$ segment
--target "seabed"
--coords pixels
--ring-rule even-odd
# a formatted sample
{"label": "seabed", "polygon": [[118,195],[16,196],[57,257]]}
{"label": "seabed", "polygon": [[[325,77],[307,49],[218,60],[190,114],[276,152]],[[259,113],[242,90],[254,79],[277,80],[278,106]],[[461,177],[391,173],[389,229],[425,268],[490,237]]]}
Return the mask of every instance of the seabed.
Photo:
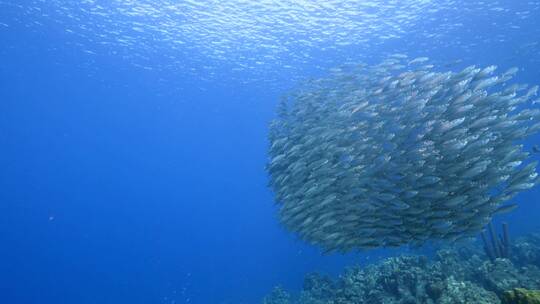
{"label": "seabed", "polygon": [[529,234],[509,243],[506,257],[500,257],[505,253],[501,251],[493,257],[493,239],[483,243],[479,242],[452,246],[437,251],[434,256],[429,258],[423,255],[404,255],[387,259],[365,267],[350,267],[336,279],[316,273],[311,273],[305,277],[303,288],[299,293],[290,293],[280,287],[275,287],[271,293],[263,299],[263,304],[350,304],[354,303],[383,304],[406,304],[425,303],[429,304],[472,303],[485,304],[500,303],[507,304],[540,303],[540,234]]}

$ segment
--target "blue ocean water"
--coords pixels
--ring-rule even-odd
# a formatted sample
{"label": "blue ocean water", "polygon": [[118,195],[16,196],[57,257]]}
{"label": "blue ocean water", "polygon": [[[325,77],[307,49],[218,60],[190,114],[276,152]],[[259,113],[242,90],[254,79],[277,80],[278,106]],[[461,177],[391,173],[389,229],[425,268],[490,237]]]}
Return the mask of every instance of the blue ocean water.
{"label": "blue ocean water", "polygon": [[[0,2],[0,303],[256,303],[277,284],[298,290],[306,273],[315,270],[337,275],[347,264],[364,264],[411,249],[381,250],[343,255],[322,255],[319,249],[304,243],[280,226],[266,171],[268,126],[280,97],[304,79],[324,75],[327,69],[346,63],[375,62],[392,52],[429,57],[443,70],[455,70],[471,64],[483,66],[495,64],[502,69],[519,66],[518,82],[540,84],[540,1],[367,1],[263,1],[256,4],[240,0],[220,1],[82,1],[75,3],[34,0]],[[513,236],[540,230],[539,188],[534,188],[513,199],[521,206],[513,212],[495,219],[509,222]],[[526,150],[540,142],[537,135],[525,142]]]}

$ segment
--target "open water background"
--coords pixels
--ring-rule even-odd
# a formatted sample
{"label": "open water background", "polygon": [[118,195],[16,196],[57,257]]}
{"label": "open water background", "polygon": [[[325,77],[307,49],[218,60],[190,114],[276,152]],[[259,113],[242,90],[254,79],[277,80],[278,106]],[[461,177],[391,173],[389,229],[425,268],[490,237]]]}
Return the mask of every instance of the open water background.
{"label": "open water background", "polygon": [[[326,69],[350,62],[375,62],[392,52],[429,57],[439,70],[456,70],[471,64],[483,66],[497,64],[502,71],[514,65],[521,68],[516,81],[540,85],[540,1],[534,1],[276,1],[144,1],[76,1],[0,0],[0,303],[256,303],[278,283],[293,290],[301,287],[303,275],[313,270],[336,274],[351,263],[365,264],[410,249],[373,251],[357,254],[322,256],[318,249],[303,243],[279,226],[264,167],[267,159],[267,129],[280,96],[303,79],[325,75]],[[497,218],[509,222],[512,236],[540,230],[539,188],[535,188],[514,199],[521,206],[511,214]],[[525,143],[527,148],[540,143],[538,136]]]}

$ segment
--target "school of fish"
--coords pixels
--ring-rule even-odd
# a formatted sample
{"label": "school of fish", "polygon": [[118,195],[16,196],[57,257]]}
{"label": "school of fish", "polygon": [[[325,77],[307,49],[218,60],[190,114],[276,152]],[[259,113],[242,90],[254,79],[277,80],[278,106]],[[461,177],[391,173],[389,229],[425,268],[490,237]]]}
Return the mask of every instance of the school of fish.
{"label": "school of fish", "polygon": [[519,70],[515,67],[499,74],[495,74],[496,66],[479,67],[470,66],[458,72],[437,72],[425,57],[409,60],[406,55],[395,54],[375,66],[360,65],[337,68],[326,78],[309,81],[282,100],[278,107],[278,116],[271,124],[269,134],[270,147],[267,169],[279,209],[279,218],[285,227],[310,243],[318,245],[328,252],[422,244],[429,240],[456,240],[478,234],[495,214],[511,211],[517,205],[506,203],[519,192],[534,187],[539,181],[536,170],[537,162],[531,160],[520,141],[540,130],[540,109],[534,107],[538,87],[508,83]]}

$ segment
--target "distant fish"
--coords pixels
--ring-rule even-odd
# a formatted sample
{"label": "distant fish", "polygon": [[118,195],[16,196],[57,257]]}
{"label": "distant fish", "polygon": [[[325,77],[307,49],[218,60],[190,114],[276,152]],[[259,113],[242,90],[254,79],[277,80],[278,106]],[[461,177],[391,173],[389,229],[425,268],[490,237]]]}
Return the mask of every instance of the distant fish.
{"label": "distant fish", "polygon": [[457,65],[462,63],[463,61],[462,59],[458,59],[447,63],[443,65],[443,67],[448,68],[453,67]]}
{"label": "distant fish", "polygon": [[503,214],[508,213],[516,209],[519,206],[516,204],[509,204],[497,208],[493,213],[494,215],[497,214]]}
{"label": "distant fish", "polygon": [[416,64],[418,63],[422,63],[427,61],[430,59],[427,57],[420,57],[416,58],[408,62],[408,65]]}

